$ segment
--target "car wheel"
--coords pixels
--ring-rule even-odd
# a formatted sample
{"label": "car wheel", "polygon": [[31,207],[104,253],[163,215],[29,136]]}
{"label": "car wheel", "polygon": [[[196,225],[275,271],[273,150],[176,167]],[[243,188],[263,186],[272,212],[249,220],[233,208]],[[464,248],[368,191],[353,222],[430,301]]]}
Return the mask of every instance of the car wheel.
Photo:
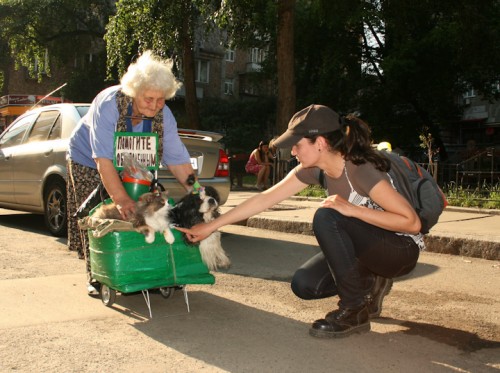
{"label": "car wheel", "polygon": [[52,235],[59,237],[63,236],[67,234],[67,207],[66,188],[65,183],[61,180],[53,180],[48,186],[44,195],[44,203],[45,209],[44,213],[45,223]]}

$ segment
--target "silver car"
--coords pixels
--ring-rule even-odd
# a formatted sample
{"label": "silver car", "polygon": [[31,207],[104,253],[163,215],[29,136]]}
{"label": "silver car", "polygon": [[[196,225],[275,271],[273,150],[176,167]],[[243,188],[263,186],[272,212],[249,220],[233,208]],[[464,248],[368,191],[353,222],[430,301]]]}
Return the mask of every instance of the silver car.
{"label": "silver car", "polygon": [[[56,236],[63,236],[67,233],[66,174],[66,154],[69,137],[81,117],[85,115],[89,108],[90,104],[71,104],[67,103],[40,107],[29,111],[18,118],[0,135],[0,207],[10,209],[42,214],[49,231]],[[179,133],[189,152],[201,185],[216,187],[221,197],[221,204],[226,202],[230,189],[228,156],[223,151],[219,142],[222,136],[216,133],[178,129]],[[179,199],[185,192],[168,170],[161,168],[158,172],[159,181],[174,199]]]}

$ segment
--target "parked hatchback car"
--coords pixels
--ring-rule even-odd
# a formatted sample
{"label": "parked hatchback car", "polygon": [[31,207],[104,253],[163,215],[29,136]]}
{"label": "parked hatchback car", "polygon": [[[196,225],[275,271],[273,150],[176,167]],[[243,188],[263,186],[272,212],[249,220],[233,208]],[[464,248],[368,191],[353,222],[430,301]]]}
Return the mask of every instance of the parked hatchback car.
{"label": "parked hatchback car", "polygon": [[[71,104],[67,103],[40,107],[27,112],[15,120],[0,136],[0,207],[10,209],[42,214],[49,231],[56,236],[63,236],[67,233],[66,158],[69,137],[81,117],[87,113],[90,104]],[[228,159],[219,142],[222,136],[216,133],[180,129],[179,133],[189,152],[193,166],[202,185],[216,187],[221,197],[221,204],[226,202],[230,190],[229,167]],[[167,169],[161,168],[158,172],[158,180],[169,192],[170,196],[177,200],[186,193]]]}

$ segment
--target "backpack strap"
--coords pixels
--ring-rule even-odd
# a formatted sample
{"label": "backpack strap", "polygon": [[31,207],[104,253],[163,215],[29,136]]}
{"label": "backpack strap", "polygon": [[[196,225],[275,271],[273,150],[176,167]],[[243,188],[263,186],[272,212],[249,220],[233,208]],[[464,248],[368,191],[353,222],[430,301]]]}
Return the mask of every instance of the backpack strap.
{"label": "backpack strap", "polygon": [[400,156],[400,157],[405,163],[408,168],[408,169],[412,170],[413,169],[417,172],[420,178],[423,178],[424,176],[421,170],[415,162],[403,156]]}

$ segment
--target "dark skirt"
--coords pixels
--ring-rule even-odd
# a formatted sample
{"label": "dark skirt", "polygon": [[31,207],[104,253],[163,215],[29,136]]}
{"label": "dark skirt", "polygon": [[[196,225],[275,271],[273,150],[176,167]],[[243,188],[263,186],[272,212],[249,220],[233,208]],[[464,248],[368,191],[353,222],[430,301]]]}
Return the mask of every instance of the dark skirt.
{"label": "dark skirt", "polygon": [[86,268],[89,282],[90,280],[90,261],[89,246],[87,230],[80,230],[78,226],[78,218],[74,215],[79,207],[91,193],[100,183],[100,177],[97,170],[76,163],[70,159],[67,163],[67,178],[68,234],[68,248],[73,251],[77,251],[79,258],[86,260]]}

